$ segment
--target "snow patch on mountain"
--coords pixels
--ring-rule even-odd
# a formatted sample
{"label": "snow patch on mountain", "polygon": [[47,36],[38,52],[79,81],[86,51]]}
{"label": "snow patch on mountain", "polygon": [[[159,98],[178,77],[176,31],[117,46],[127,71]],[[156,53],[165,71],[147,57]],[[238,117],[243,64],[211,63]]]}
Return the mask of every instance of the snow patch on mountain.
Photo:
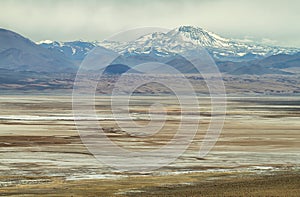
{"label": "snow patch on mountain", "polygon": [[42,44],[50,44],[54,42],[55,41],[49,40],[42,40],[35,43],[39,45]]}

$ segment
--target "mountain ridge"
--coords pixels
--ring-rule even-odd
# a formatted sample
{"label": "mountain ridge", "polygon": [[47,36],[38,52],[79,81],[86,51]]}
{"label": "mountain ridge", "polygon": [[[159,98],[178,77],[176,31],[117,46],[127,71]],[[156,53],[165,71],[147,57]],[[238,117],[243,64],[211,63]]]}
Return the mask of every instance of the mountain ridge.
{"label": "mountain ridge", "polygon": [[[300,49],[290,48],[271,47],[267,46],[265,48],[260,45],[254,46],[243,43],[238,43],[230,39],[224,38],[216,34],[203,29],[190,26],[182,26],[166,32],[156,32],[144,35],[131,42],[119,42],[113,41],[93,42],[77,41],[61,42],[46,40],[37,44],[17,33],[4,29],[0,29],[0,68],[21,71],[50,72],[75,72],[82,61],[91,50],[98,46],[100,46],[121,54],[112,64],[121,64],[132,67],[138,64],[150,61],[165,63],[170,65],[184,73],[192,73],[196,70],[190,65],[180,57],[180,53],[187,52],[192,54],[193,50],[204,47],[214,58],[221,72],[229,74],[267,74],[292,74],[284,69],[298,68],[300,60],[299,55]],[[238,61],[231,60],[238,57]],[[215,58],[220,55],[224,58]],[[235,57],[229,55],[236,54]]]}
{"label": "mountain ridge", "polygon": [[159,33],[157,32],[142,36],[136,40],[129,43],[123,43],[116,46],[115,43],[105,42],[103,46],[113,50],[122,53],[137,54],[148,53],[152,50],[156,50],[167,56],[171,54],[178,54],[200,48],[205,48],[215,59],[222,60],[239,61],[240,58],[245,59],[244,57],[252,54],[253,57],[248,60],[256,59],[256,57],[265,57],[282,53],[291,54],[299,52],[299,49],[294,48],[278,47],[274,46],[274,47],[258,44],[254,44],[242,42],[238,42],[232,39],[224,38],[216,34],[200,28],[189,26],[182,26],[165,33]]}
{"label": "mountain ridge", "polygon": [[[287,54],[299,53],[300,49],[291,47],[270,46],[257,43],[241,42],[234,39],[225,38],[217,34],[198,27],[188,26],[180,26],[165,33],[161,32],[155,32],[144,35],[133,41],[129,42],[120,42],[111,40],[107,40],[100,42],[85,42],[93,45],[94,47],[101,46],[126,55],[138,55],[154,53],[158,56],[171,56],[176,54],[203,47],[207,49],[210,54],[217,60],[230,61],[237,61],[235,62],[252,60],[282,53]],[[76,45],[75,42],[63,42],[63,46],[67,46],[73,49],[68,50],[76,50]],[[92,47],[88,48],[80,48],[86,55]],[[54,41],[52,46],[48,44],[43,46],[50,48],[56,48]],[[83,41],[77,45],[78,49],[83,42]],[[80,57],[84,58],[84,54]]]}
{"label": "mountain ridge", "polygon": [[0,68],[8,69],[12,69],[22,71],[26,71],[51,72],[74,72],[75,68],[72,62],[62,55],[55,51],[50,50],[40,46],[36,44],[30,40],[16,33],[9,30],[4,29],[0,29]]}

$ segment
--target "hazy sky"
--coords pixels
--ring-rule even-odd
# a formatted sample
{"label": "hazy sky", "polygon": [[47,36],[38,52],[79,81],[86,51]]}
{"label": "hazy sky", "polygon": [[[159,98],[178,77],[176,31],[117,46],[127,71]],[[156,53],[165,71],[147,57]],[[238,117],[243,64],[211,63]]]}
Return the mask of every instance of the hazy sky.
{"label": "hazy sky", "polygon": [[201,27],[226,37],[242,39],[247,38],[262,41],[266,43],[273,43],[279,45],[300,47],[300,1],[298,0],[108,0],[104,1],[88,0],[22,0],[16,1],[10,0],[0,0],[0,27],[9,29],[17,32],[35,41],[48,39],[62,41],[66,41],[79,39],[92,41],[104,39],[114,33],[131,28],[150,26],[168,28],[174,28],[183,25],[191,25]]}

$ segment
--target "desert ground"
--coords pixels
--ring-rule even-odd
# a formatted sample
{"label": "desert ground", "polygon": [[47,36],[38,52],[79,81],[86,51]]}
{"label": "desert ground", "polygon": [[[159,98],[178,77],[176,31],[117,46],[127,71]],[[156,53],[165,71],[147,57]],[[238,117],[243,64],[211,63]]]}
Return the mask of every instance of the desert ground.
{"label": "desert ground", "polygon": [[[68,96],[40,95],[1,95],[0,100],[1,109],[0,116],[0,196],[108,196],[138,196],[142,195],[173,196],[252,196],[256,195],[267,196],[296,196],[300,191],[300,98],[296,96],[260,96],[228,97],[225,123],[218,141],[211,151],[203,158],[198,158],[198,151],[210,121],[210,98],[198,96],[200,106],[199,110],[201,115],[199,131],[187,150],[171,164],[151,172],[125,172],[112,168],[98,160],[90,153],[82,142],[76,129],[72,112],[72,98]],[[147,115],[150,102],[157,101],[162,102],[167,110],[168,117],[162,131],[148,138],[140,138],[126,129],[120,129],[112,117],[110,106],[110,100],[109,96],[97,96],[96,101],[96,108],[99,121],[108,137],[115,143],[125,149],[132,150],[156,149],[167,143],[172,137],[178,126],[179,106],[175,98],[171,96],[132,96],[132,106],[130,110],[134,119],[138,124],[145,125],[150,120]],[[189,113],[191,119],[196,115]]]}

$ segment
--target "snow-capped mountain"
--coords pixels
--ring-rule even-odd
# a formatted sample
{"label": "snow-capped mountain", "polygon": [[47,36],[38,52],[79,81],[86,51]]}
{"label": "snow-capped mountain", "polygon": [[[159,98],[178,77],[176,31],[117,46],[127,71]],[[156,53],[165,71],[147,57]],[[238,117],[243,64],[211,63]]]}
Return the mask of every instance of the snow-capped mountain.
{"label": "snow-capped mountain", "polygon": [[190,51],[204,47],[216,60],[227,61],[236,61],[236,62],[253,60],[278,54],[293,54],[299,52],[300,49],[274,46],[269,46],[258,43],[244,42],[226,38],[198,27],[188,26],[182,26],[165,33],[159,32],[155,32],[143,36],[131,42],[122,42],[106,40],[101,42],[86,42],[82,41],[64,42],[59,42],[47,40],[36,43],[45,48],[52,49],[60,52],[72,60],[79,62],[87,55],[90,50],[99,45],[129,57],[135,56],[146,55],[157,58],[162,58],[171,57],[181,53]]}
{"label": "snow-capped mountain", "polygon": [[[164,33],[156,32],[141,37],[130,42],[105,41],[101,42],[85,42],[81,41],[67,42],[59,42],[47,40],[35,43],[19,34],[11,31],[0,28],[0,69],[4,72],[13,74],[15,72],[72,73],[76,72],[81,62],[91,50],[97,46],[101,46],[107,49],[107,53],[111,53],[118,52],[122,54],[112,62],[113,67],[108,71],[119,73],[119,69],[124,71],[127,68],[139,64],[151,61],[156,61],[170,65],[177,69],[183,73],[194,73],[193,66],[183,58],[181,53],[185,53],[194,54],[194,49],[205,47],[208,51],[214,57],[221,72],[231,74],[291,74],[298,72],[300,63],[300,48],[287,48],[272,46],[267,46],[260,44],[245,42],[224,38],[213,33],[202,29],[189,26],[183,26]],[[31,75],[30,73],[25,73],[27,77]]]}
{"label": "snow-capped mountain", "polygon": [[87,42],[81,41],[65,42],[61,42],[46,40],[38,42],[37,43],[37,44],[45,48],[56,50],[64,54],[64,55],[72,60],[76,60],[80,61],[84,59],[84,58],[88,53],[88,52],[96,46],[97,46],[97,42]]}
{"label": "snow-capped mountain", "polygon": [[159,56],[168,56],[171,54],[178,54],[202,47],[206,48],[208,51],[214,58],[222,60],[234,60],[238,61],[251,60],[272,55],[281,54],[292,54],[300,51],[298,48],[288,48],[262,45],[258,43],[251,43],[241,42],[231,39],[224,38],[214,33],[208,31],[201,28],[189,26],[181,26],[166,33],[156,32],[143,36],[131,42],[125,43],[120,43],[113,41],[105,41],[100,43],[100,45],[123,54],[132,55],[156,53]]}

